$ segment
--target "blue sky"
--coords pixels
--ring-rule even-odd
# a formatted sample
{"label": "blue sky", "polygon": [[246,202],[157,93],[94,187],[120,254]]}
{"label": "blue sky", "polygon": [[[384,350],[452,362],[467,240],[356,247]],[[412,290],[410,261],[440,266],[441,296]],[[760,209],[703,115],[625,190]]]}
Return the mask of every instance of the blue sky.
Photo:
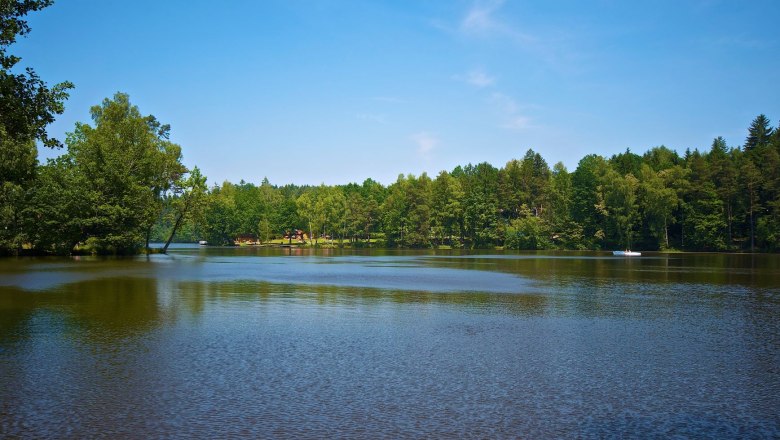
{"label": "blue sky", "polygon": [[[264,1],[152,1],[58,0],[53,6],[29,16],[32,33],[11,49],[51,84],[68,79],[76,84],[63,114],[49,131],[61,140],[77,121],[89,122],[89,108],[118,91],[126,92],[141,111],[172,125],[172,140],[182,145],[185,165],[199,166],[212,184],[224,180],[258,182],[267,176],[273,184],[341,184],[370,178],[389,184],[401,173],[436,175],[440,170],[485,161],[499,167],[533,147],[552,165],[561,160],[571,171],[585,154],[611,155],[628,149],[640,153],[661,144],[682,152],[687,148],[708,149],[714,136],[724,136],[730,146],[742,145],[750,121],[762,112],[776,125],[780,114],[779,86],[780,54],[780,1],[521,1],[517,0],[451,1],[268,0]],[[57,154],[42,150],[42,159]]]}

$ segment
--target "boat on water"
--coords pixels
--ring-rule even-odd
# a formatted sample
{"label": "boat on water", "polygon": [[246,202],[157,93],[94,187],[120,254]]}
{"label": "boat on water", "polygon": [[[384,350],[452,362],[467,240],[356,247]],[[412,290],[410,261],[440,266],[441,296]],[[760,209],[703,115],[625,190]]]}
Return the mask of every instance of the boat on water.
{"label": "boat on water", "polygon": [[641,252],[632,251],[628,250],[623,250],[625,251],[613,251],[613,255],[616,256],[641,256]]}
{"label": "boat on water", "polygon": [[198,243],[199,245],[204,246],[208,244],[209,243],[205,240],[200,240]]}

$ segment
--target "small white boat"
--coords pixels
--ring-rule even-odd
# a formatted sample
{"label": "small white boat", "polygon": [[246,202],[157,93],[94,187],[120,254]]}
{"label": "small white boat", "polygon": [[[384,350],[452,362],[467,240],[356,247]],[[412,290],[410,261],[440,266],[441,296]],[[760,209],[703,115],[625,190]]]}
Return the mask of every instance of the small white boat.
{"label": "small white boat", "polygon": [[204,246],[208,244],[209,243],[205,240],[200,240],[198,243],[199,245]]}
{"label": "small white boat", "polygon": [[613,251],[613,255],[616,256],[641,256],[641,252],[627,250],[623,251]]}

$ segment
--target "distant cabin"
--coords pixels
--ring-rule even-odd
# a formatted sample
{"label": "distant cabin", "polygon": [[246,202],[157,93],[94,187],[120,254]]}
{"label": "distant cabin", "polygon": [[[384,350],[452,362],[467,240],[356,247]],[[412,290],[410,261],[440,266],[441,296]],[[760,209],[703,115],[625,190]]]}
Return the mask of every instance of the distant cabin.
{"label": "distant cabin", "polygon": [[301,242],[308,241],[308,235],[304,231],[299,229],[296,229],[292,231],[286,231],[284,236],[284,240],[296,240],[297,242]]}

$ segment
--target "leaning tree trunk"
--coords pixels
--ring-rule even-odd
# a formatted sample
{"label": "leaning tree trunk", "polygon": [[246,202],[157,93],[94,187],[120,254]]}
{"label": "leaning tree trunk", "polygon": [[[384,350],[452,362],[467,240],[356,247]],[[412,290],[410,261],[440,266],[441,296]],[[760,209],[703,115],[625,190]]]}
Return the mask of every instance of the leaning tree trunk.
{"label": "leaning tree trunk", "polygon": [[175,234],[179,227],[184,217],[184,213],[181,213],[177,218],[173,228],[170,235],[167,240],[161,252],[163,253],[167,253],[167,250],[175,235]]}
{"label": "leaning tree trunk", "polygon": [[163,254],[167,253],[167,250],[183,220],[188,210],[189,206],[189,201],[188,198],[185,202],[184,208],[177,217],[170,235],[161,251]]}

